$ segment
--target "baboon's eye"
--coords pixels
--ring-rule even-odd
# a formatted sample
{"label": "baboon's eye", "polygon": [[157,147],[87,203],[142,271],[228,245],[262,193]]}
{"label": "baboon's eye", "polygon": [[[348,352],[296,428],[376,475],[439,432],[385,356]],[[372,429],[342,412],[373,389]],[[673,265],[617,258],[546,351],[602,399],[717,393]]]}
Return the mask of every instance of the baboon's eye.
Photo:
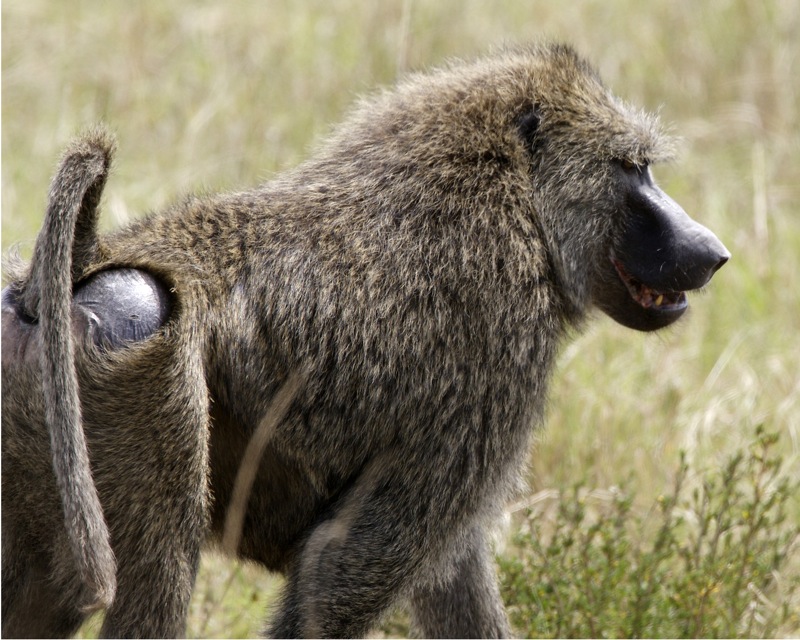
{"label": "baboon's eye", "polygon": [[620,166],[627,172],[633,172],[642,173],[647,169],[647,164],[638,164],[627,158],[624,158],[619,161]]}

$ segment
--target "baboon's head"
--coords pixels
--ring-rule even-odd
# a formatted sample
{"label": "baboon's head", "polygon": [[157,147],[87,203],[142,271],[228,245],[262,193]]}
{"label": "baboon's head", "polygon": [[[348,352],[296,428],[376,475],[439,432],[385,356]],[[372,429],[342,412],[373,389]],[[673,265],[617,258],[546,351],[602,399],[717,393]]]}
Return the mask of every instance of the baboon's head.
{"label": "baboon's head", "polygon": [[646,331],[662,328],[677,320],[688,307],[686,291],[702,288],[731,255],[713,233],[690,218],[681,207],[655,184],[650,171],[650,164],[670,158],[671,146],[654,117],[629,107],[613,96],[602,84],[596,72],[566,47],[537,50],[522,77],[529,83],[529,101],[518,117],[520,135],[530,156],[534,203],[558,271],[574,303],[582,307],[587,298],[622,325]]}
{"label": "baboon's head", "polygon": [[567,48],[555,47],[545,55],[535,76],[534,102],[520,120],[520,131],[533,160],[533,178],[537,208],[567,287],[574,291],[576,301],[587,294],[600,309],[625,326],[646,331],[662,328],[677,320],[688,307],[686,291],[702,288],[731,255],[713,233],[695,221],[653,181],[649,165],[671,157],[671,141],[663,135],[655,118],[620,102],[602,84],[596,72]]}
{"label": "baboon's head", "polygon": [[[518,120],[519,132],[530,158],[534,203],[557,268],[574,303],[581,307],[589,300],[622,325],[641,330],[654,330],[667,326],[679,318],[688,307],[686,291],[703,287],[731,255],[713,233],[690,218],[683,209],[654,183],[649,165],[670,158],[672,146],[653,117],[625,105],[604,87],[595,71],[566,47],[555,47],[534,52],[530,63],[516,63],[524,83],[528,83],[528,104],[522,107]],[[531,53],[516,53],[521,62]]]}
{"label": "baboon's head", "polygon": [[397,92],[379,97],[365,106],[334,143],[340,150],[368,161],[355,167],[364,176],[377,166],[376,179],[367,187],[382,193],[413,184],[417,193],[383,200],[408,202],[417,210],[428,208],[441,216],[465,208],[475,223],[520,230],[519,217],[532,221],[547,244],[547,257],[569,311],[579,317],[594,304],[623,325],[641,330],[661,329],[678,319],[688,307],[686,291],[703,287],[730,255],[714,234],[693,220],[654,183],[649,165],[671,157],[671,145],[655,118],[623,103],[605,88],[595,70],[566,46],[554,45],[510,50],[471,64],[458,64],[432,75],[411,77]]}

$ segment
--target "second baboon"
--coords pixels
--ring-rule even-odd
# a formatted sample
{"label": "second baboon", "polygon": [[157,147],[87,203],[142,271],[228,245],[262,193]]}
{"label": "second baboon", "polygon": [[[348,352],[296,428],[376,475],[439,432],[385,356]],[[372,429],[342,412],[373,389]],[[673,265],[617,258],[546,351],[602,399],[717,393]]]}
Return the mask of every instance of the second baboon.
{"label": "second baboon", "polygon": [[549,376],[560,343],[597,308],[635,330],[655,330],[675,322],[688,307],[685,291],[703,287],[729,256],[723,245],[655,185],[648,165],[669,156],[670,148],[655,119],[614,98],[591,67],[565,45],[516,48],[407,79],[395,87],[361,103],[311,160],[257,188],[237,193],[191,198],[109,235],[97,235],[96,212],[112,149],[105,134],[94,132],[68,149],[53,184],[45,223],[31,265],[13,266],[3,295],[2,430],[3,636],[73,634],[91,606],[108,606],[104,636],[181,636],[202,543],[222,531],[240,461],[251,436],[288,379],[299,381],[284,413],[267,438],[244,518],[239,553],[289,578],[268,632],[277,637],[365,635],[393,603],[406,602],[423,636],[490,637],[509,635],[487,537],[498,514],[517,489],[532,435],[542,419]]}

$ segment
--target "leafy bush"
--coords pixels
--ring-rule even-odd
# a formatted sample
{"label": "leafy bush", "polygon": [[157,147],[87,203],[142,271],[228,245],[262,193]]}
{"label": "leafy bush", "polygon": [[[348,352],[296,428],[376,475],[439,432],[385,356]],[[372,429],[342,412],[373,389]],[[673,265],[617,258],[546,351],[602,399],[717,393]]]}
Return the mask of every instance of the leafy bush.
{"label": "leafy bush", "polygon": [[800,529],[786,508],[794,504],[800,483],[783,472],[780,458],[773,451],[778,437],[759,428],[750,447],[733,455],[722,469],[694,476],[682,455],[672,490],[643,515],[634,508],[634,495],[624,490],[593,492],[580,485],[558,495],[550,511],[528,508],[513,543],[517,553],[500,557],[502,589],[516,632],[533,637],[768,637],[787,629],[797,630],[800,620],[792,605],[800,583],[797,568],[791,564],[790,553],[796,546]]}

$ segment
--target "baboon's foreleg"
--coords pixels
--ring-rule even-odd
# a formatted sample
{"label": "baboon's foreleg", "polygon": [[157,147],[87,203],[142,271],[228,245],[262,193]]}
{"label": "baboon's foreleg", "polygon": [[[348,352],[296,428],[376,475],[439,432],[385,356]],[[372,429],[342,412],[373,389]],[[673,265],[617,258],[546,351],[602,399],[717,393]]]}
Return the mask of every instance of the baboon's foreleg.
{"label": "baboon's foreleg", "polygon": [[267,632],[273,637],[363,637],[397,599],[408,594],[413,581],[424,571],[429,571],[428,560],[444,552],[454,529],[464,525],[460,518],[463,505],[465,482],[445,480],[440,469],[419,469],[419,473],[408,473],[408,457],[389,452],[374,459],[335,511],[333,517],[320,523],[310,535],[290,574],[282,603]]}
{"label": "baboon's foreleg", "polygon": [[485,532],[479,527],[474,527],[461,547],[455,550],[460,554],[454,561],[454,573],[446,582],[416,587],[410,599],[413,621],[421,638],[508,638],[511,632],[498,587],[495,566]]}

